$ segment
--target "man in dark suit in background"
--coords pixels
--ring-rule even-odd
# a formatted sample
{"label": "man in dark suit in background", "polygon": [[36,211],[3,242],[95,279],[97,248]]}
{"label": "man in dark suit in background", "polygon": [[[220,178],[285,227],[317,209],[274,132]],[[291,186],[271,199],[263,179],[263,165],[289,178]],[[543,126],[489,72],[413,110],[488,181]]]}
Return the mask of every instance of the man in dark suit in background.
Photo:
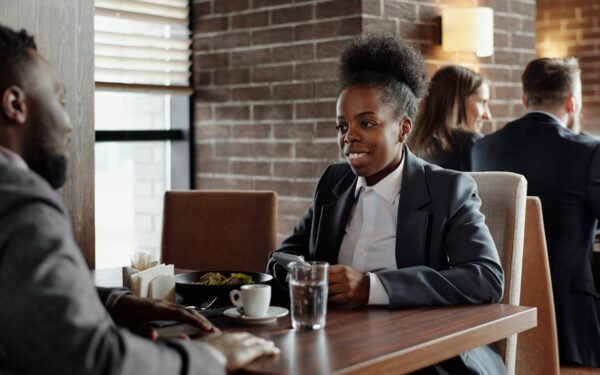
{"label": "man in dark suit in background", "polygon": [[522,76],[523,90],[523,104],[529,110],[525,116],[507,124],[504,128],[476,142],[471,153],[474,171],[509,171],[524,175],[528,181],[528,195],[539,196],[542,202],[543,216],[552,278],[561,363],[600,367],[600,296],[594,285],[591,264],[595,228],[600,217],[600,139],[577,134],[569,129],[577,129],[581,106],[581,84],[580,71],[576,58],[542,58],[529,62]]}

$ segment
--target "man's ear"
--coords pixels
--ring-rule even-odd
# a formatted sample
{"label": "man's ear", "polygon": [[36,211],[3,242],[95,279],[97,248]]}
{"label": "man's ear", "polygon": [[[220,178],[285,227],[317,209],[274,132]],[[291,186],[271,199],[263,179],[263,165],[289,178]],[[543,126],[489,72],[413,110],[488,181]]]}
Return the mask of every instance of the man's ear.
{"label": "man's ear", "polygon": [[27,121],[27,115],[26,94],[19,86],[11,85],[5,89],[2,93],[1,103],[2,107],[2,111],[9,120],[10,123],[23,124]]}
{"label": "man's ear", "polygon": [[528,107],[528,103],[526,98],[525,95],[522,95],[521,97],[521,101],[524,108],[525,109],[529,108]]}
{"label": "man's ear", "polygon": [[575,113],[579,111],[579,105],[576,96],[572,93],[571,92],[565,101],[565,108],[567,113]]}
{"label": "man's ear", "polygon": [[405,116],[401,119],[400,126],[399,142],[404,142],[408,136],[412,128],[412,121],[409,117]]}

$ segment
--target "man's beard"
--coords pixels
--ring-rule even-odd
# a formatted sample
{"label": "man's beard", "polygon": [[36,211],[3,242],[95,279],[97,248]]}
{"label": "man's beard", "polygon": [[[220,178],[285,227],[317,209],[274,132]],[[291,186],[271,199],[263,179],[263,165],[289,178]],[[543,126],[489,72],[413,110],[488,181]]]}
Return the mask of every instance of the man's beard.
{"label": "man's beard", "polygon": [[50,155],[46,154],[47,155],[43,155],[40,161],[40,165],[33,170],[36,172],[48,182],[54,189],[58,189],[64,185],[66,181],[67,165],[67,160],[65,156]]}

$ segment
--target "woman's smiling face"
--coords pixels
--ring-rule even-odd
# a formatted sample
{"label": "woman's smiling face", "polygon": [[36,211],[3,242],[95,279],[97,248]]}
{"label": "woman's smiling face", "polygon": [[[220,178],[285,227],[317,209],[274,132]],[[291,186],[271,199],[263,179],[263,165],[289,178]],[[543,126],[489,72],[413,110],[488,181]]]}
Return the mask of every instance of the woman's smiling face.
{"label": "woman's smiling face", "polygon": [[381,90],[373,87],[350,86],[342,91],[337,102],[337,117],[338,143],[354,173],[365,178],[369,186],[376,184],[390,173],[399,165],[402,155],[402,145],[411,128],[411,120],[404,116],[397,119],[392,105],[384,103],[381,99]]}

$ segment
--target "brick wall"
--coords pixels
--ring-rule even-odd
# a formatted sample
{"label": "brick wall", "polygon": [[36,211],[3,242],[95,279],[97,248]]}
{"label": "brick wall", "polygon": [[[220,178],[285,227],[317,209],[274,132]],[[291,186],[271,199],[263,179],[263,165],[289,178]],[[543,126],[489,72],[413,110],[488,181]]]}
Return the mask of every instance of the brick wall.
{"label": "brick wall", "polygon": [[537,7],[536,27],[537,35],[537,52],[540,57],[555,57],[574,56],[578,58],[582,71],[583,97],[583,106],[582,129],[587,132],[600,135],[600,61],[598,57],[600,53],[600,2],[585,0],[538,0]]}
{"label": "brick wall", "polygon": [[[196,167],[196,187],[202,189],[224,188],[239,189],[268,189],[277,191],[280,197],[279,222],[279,239],[283,238],[311,201],[316,181],[325,166],[339,157],[335,135],[336,69],[339,56],[346,43],[362,30],[369,28],[382,28],[396,31],[403,37],[415,42],[427,59],[431,72],[446,63],[460,63],[482,72],[493,81],[492,104],[495,120],[483,131],[490,131],[521,114],[519,79],[524,64],[535,57],[534,36],[535,0],[490,0],[486,1],[412,0],[195,0],[193,5]],[[443,7],[457,5],[486,5],[495,9],[495,53],[492,57],[479,59],[470,54],[456,53],[444,54],[438,43],[439,25],[436,21]]]}

